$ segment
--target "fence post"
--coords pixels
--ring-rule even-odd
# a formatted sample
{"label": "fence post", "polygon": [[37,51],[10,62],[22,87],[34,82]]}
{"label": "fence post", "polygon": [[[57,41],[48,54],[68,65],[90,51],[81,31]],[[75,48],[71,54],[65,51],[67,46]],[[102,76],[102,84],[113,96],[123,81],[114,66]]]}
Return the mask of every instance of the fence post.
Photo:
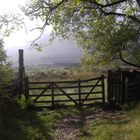
{"label": "fence post", "polygon": [[121,95],[120,99],[122,101],[120,101],[122,105],[124,101],[123,96],[124,92],[123,94],[123,74],[121,70],[120,72],[120,95],[121,93],[120,97]]}
{"label": "fence post", "polygon": [[109,98],[111,97],[110,94],[111,94],[110,89],[110,79],[111,81],[110,76],[110,70],[108,70],[107,81],[107,99],[109,103],[111,99]]}
{"label": "fence post", "polygon": [[78,87],[79,99],[79,106],[81,106],[81,82],[79,78],[78,83]]}
{"label": "fence post", "polygon": [[25,90],[24,88],[25,92],[25,97],[27,101],[29,97],[29,80],[27,76],[25,79]]}
{"label": "fence post", "polygon": [[108,70],[107,83],[107,99],[109,103],[112,103],[113,98],[114,94],[113,96],[112,84],[113,80],[112,82],[113,76],[112,71],[110,70]]}
{"label": "fence post", "polygon": [[101,78],[102,89],[102,93],[103,103],[105,103],[105,93],[104,80],[104,75],[102,75]]}
{"label": "fence post", "polygon": [[127,103],[128,101],[128,97],[129,85],[129,81],[127,77],[125,77],[125,95],[123,96],[125,96],[124,100],[126,100],[123,102]]}
{"label": "fence post", "polygon": [[54,85],[55,84],[51,83],[51,87],[52,97],[52,108],[53,110],[55,106],[54,105]]}
{"label": "fence post", "polygon": [[24,86],[23,82],[24,84],[23,80],[24,82],[24,63],[23,50],[21,49],[19,49],[19,92],[20,98],[23,93],[24,89],[23,85]]}

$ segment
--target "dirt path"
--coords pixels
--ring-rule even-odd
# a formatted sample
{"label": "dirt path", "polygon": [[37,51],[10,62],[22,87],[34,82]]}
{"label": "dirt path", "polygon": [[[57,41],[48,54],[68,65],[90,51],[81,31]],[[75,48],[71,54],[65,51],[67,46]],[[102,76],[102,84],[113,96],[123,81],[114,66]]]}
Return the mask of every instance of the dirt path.
{"label": "dirt path", "polygon": [[91,131],[87,129],[85,131],[85,128],[89,128],[88,127],[91,123],[99,120],[105,118],[116,119],[120,119],[125,116],[124,115],[121,111],[107,111],[98,108],[98,109],[90,111],[81,110],[80,114],[73,114],[66,117],[57,122],[56,127],[56,135],[55,140],[78,140],[78,137],[81,136],[85,135],[88,136],[93,135],[93,132],[89,132]]}

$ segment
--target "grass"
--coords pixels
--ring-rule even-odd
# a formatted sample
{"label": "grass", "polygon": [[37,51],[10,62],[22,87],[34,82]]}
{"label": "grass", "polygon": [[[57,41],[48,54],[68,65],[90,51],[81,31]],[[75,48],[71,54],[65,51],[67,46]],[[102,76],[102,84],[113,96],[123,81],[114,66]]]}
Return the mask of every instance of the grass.
{"label": "grass", "polygon": [[[122,111],[112,112],[108,110],[102,110],[99,106],[90,108],[83,108],[79,109],[74,107],[72,108],[52,110],[43,110],[42,112],[34,111],[28,111],[28,110],[24,108],[15,101],[14,102],[10,102],[8,106],[6,108],[7,111],[0,109],[1,116],[0,117],[1,128],[0,135],[0,139],[3,140],[16,140],[14,139],[23,140],[54,140],[56,137],[56,123],[58,127],[59,125],[60,124],[56,122],[60,122],[63,123],[65,128],[68,125],[62,122],[64,118],[70,119],[73,115],[78,117],[78,121],[75,123],[73,123],[72,127],[76,126],[76,128],[79,132],[76,139],[79,140],[135,140],[139,140],[140,138],[139,131],[140,133],[140,103],[138,104],[130,110],[129,111],[130,107],[125,107]],[[93,118],[87,120],[87,117],[91,117],[89,116],[93,115]],[[71,124],[72,122],[67,121]],[[68,126],[70,127],[69,123]]]}
{"label": "grass", "polygon": [[29,75],[30,81],[50,81],[65,80],[71,80],[84,79],[91,78],[95,77],[100,76],[101,72],[97,71],[94,71],[94,72],[90,70],[84,70],[79,67],[80,68],[75,67],[77,68],[71,67],[73,68],[52,68],[44,69],[40,71],[27,71],[28,75]]}
{"label": "grass", "polygon": [[[122,111],[113,111],[109,110],[104,107],[104,109],[99,105],[91,107],[81,108],[71,107],[71,108],[51,110],[46,109],[37,111],[30,111],[26,109],[26,104],[24,99],[19,100],[12,100],[7,102],[3,105],[0,104],[0,140],[55,140],[63,134],[61,133],[65,133],[65,138],[59,138],[65,140],[74,140],[72,139],[81,140],[140,140],[140,134],[139,136],[140,128],[140,103],[124,106]],[[69,79],[85,79],[95,77],[98,75],[91,72],[87,72],[79,70],[67,70],[61,69],[63,70],[49,70],[49,74],[39,73],[37,77],[31,76],[31,80],[35,80],[44,81],[47,77],[47,80],[53,80],[62,79],[60,80]],[[57,132],[55,130],[61,130],[63,124],[63,131]],[[75,137],[74,135],[75,129],[77,133]],[[54,77],[50,77],[54,74],[55,73]],[[72,119],[76,117],[76,120]],[[72,129],[74,131],[69,131]],[[72,137],[68,136],[72,135]]]}
{"label": "grass", "polygon": [[50,123],[47,123],[47,119],[45,118],[41,115],[34,112],[29,112],[25,109],[21,108],[21,106],[15,102],[13,103],[10,102],[10,106],[7,107],[7,111],[3,111],[3,116],[1,116],[1,122],[4,122],[2,126],[1,124],[0,138],[3,140],[16,140],[14,139],[23,140],[33,140],[37,139],[46,140],[46,139],[51,140],[52,138],[53,133],[50,128]]}
{"label": "grass", "polygon": [[[96,75],[97,77],[97,73],[96,73],[92,71],[87,71],[76,68],[77,69],[69,69],[63,68],[65,69],[59,68],[60,69],[54,68],[56,69],[49,69],[48,71],[44,72],[38,72],[36,75],[32,74],[31,74],[32,76],[30,78],[31,81],[45,81],[46,78],[46,81],[50,81],[49,82],[54,80],[54,81],[59,80],[57,81],[69,80],[73,80],[75,81],[77,79],[85,79],[92,78]],[[62,94],[62,96],[55,96],[55,100],[68,100],[68,97],[64,96],[62,92],[63,91],[58,90],[54,90],[54,94]],[[73,88],[65,89],[63,90],[67,93],[78,93],[78,87],[77,88]],[[41,97],[37,100],[40,101],[50,101],[53,99],[50,96],[48,97]],[[62,83],[64,84],[58,84],[58,86],[78,86],[78,84],[79,83],[72,84],[66,83]],[[46,87],[49,85],[45,84],[40,84],[36,85],[30,85],[30,87]],[[88,82],[80,83],[83,85],[91,85],[96,83],[98,81],[90,81],[92,82]],[[34,94],[37,95],[43,91],[39,90],[35,90],[37,91],[30,91],[30,94]],[[90,92],[91,88],[91,87],[89,88],[81,88],[81,92]],[[93,94],[88,97],[90,98],[101,97],[101,95],[93,95]],[[70,96],[74,99],[78,99],[80,97],[77,95],[72,95]],[[100,91],[102,90],[100,86],[100,88],[96,87],[94,90],[94,92],[96,91]],[[51,94],[51,89],[50,89],[44,94]],[[74,105],[74,103],[72,102],[68,102],[67,105]],[[36,103],[39,105],[44,105],[44,103]],[[84,98],[87,95],[82,95],[83,100]],[[64,102],[58,104],[60,104],[60,105],[64,104]],[[49,102],[48,105],[51,105]],[[55,79],[54,78],[55,76]]]}
{"label": "grass", "polygon": [[136,107],[131,110],[128,110],[124,109],[124,111],[120,112],[122,113],[118,115],[114,113],[112,117],[110,115],[107,117],[101,118],[97,120],[92,120],[90,123],[85,129],[91,132],[90,137],[85,136],[79,137],[79,140],[119,140],[139,140],[140,138],[139,131],[140,133],[140,105],[139,103]]}
{"label": "grass", "polygon": [[[40,112],[36,111],[29,111],[25,108],[24,108],[15,101],[11,101],[6,107],[7,109],[2,110],[2,108],[0,108],[0,111],[3,116],[0,116],[0,139],[3,140],[17,140],[15,139],[22,140],[53,140],[55,136],[55,132],[54,130],[56,121],[57,121],[65,116],[67,116],[71,113],[76,113],[76,109],[68,110],[63,109],[59,110],[53,110],[55,111],[49,110],[44,110]],[[1,123],[4,122],[3,124]]]}

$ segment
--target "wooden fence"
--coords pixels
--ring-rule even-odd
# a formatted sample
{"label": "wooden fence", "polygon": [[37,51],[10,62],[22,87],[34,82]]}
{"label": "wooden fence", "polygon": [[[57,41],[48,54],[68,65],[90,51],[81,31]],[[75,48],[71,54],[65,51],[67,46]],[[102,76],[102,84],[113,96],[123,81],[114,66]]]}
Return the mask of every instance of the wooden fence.
{"label": "wooden fence", "polygon": [[120,104],[126,103],[130,101],[134,101],[140,97],[140,73],[135,71],[131,72],[129,71],[125,71],[119,70],[117,71],[108,71],[108,79],[107,77],[108,84],[107,82],[108,88],[108,101],[109,103]]}
{"label": "wooden fence", "polygon": [[72,105],[81,106],[90,105],[94,103],[94,102],[98,100],[104,103],[105,101],[105,95],[104,80],[104,76],[86,80],[65,81],[61,81],[41,82],[30,82],[27,76],[25,79],[25,95],[26,99],[30,99],[33,103],[35,107],[45,107],[52,108],[68,106]]}

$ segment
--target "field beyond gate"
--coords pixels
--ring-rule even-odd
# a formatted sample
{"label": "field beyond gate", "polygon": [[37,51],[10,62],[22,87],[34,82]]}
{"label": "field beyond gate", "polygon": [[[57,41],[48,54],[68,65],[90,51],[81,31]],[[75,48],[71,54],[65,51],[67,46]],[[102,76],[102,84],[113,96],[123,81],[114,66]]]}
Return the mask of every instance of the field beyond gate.
{"label": "field beyond gate", "polygon": [[103,76],[95,78],[85,80],[65,81],[61,81],[41,82],[29,82],[28,77],[25,78],[25,96],[28,100],[28,98],[34,103],[35,107],[41,107],[41,108],[45,107],[52,108],[68,106],[74,105],[79,106],[91,105],[92,104],[96,101],[94,100],[98,101],[105,102],[105,97],[104,80],[104,76]]}

